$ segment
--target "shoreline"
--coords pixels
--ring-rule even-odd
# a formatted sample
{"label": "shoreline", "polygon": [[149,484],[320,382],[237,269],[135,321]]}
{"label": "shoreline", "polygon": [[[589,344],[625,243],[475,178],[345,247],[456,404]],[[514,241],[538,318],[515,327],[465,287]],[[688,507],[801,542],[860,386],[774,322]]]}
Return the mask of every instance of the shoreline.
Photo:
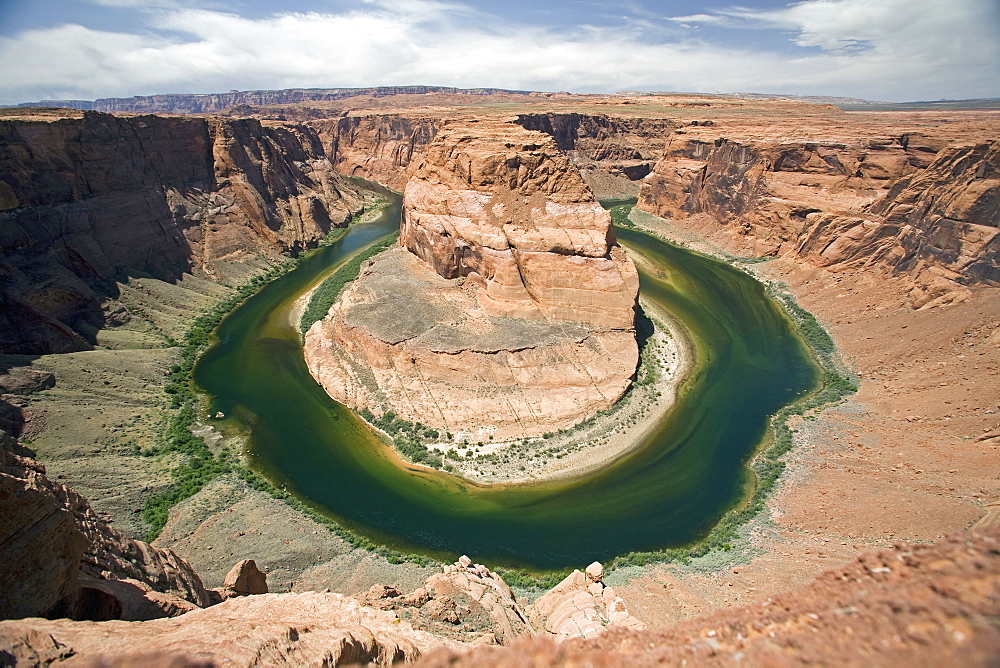
{"label": "shoreline", "polygon": [[[494,485],[537,483],[581,477],[606,467],[637,450],[676,402],[677,393],[687,379],[693,363],[692,347],[682,326],[672,315],[643,302],[642,307],[654,324],[654,332],[646,343],[649,357],[641,362],[637,376],[643,372],[655,374],[653,382],[641,384],[635,381],[623,397],[611,408],[571,428],[555,433],[548,438],[539,437],[525,441],[483,442],[455,447],[461,435],[456,435],[453,441],[430,444],[429,448],[440,454],[453,450],[458,456],[445,459],[455,467],[454,473],[475,484]],[[479,452],[471,458],[464,457],[468,451]]]}

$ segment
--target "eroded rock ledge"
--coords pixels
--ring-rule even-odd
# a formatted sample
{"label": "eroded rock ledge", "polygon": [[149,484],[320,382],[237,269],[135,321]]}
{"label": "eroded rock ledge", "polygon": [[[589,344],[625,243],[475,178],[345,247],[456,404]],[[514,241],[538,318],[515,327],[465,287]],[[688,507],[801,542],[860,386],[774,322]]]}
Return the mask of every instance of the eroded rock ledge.
{"label": "eroded rock ledge", "polygon": [[633,324],[639,280],[633,264],[615,240],[608,215],[549,136],[509,124],[447,125],[438,135],[405,190],[401,247],[376,258],[325,317],[306,333],[306,359],[313,374],[333,398],[357,408],[394,412],[403,418],[453,432],[469,431],[481,438],[524,438],[570,426],[612,405],[627,390],[639,359]]}

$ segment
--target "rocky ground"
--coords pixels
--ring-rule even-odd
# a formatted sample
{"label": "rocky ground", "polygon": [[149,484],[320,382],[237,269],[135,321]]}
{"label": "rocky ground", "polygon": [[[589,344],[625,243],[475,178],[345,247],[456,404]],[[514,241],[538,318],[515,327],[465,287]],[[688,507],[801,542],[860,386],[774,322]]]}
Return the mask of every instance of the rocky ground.
{"label": "rocky ground", "polygon": [[636,446],[674,403],[677,390],[691,364],[683,330],[666,315],[652,313],[656,329],[646,344],[638,377],[646,382],[634,384],[621,400],[611,408],[572,428],[549,433],[546,437],[511,441],[490,441],[461,445],[473,435],[456,434],[453,441],[430,445],[441,453],[454,452],[447,460],[461,476],[480,482],[520,482],[578,476],[605,466],[626,454]]}
{"label": "rocky ground", "polygon": [[[841,405],[799,422],[797,440],[779,489],[769,501],[769,513],[744,529],[744,539],[732,549],[680,566],[622,569],[606,576],[634,616],[657,628],[738,605],[761,605],[785,591],[803,588],[823,571],[855,559],[859,553],[903,540],[922,543],[970,526],[989,527],[998,524],[1000,448],[1000,297],[996,288],[972,285],[965,301],[914,311],[912,279],[861,266],[820,268],[780,252],[778,257],[750,266],[762,279],[782,282],[831,333],[846,363],[860,377],[860,391]],[[186,318],[218,295],[205,285],[190,283],[183,294],[139,278],[121,300],[146,309],[154,326],[102,330],[102,349],[34,358],[5,356],[4,365],[25,363],[56,374],[56,386],[25,396],[5,394],[21,404],[28,443],[49,468],[49,475],[85,493],[119,529],[134,537],[145,532],[136,510],[146,490],[167,483],[169,462],[134,456],[133,446],[151,442],[163,412],[158,386],[173,354],[164,337],[180,334]],[[666,118],[680,130],[671,141],[730,139],[767,142],[852,144],[884,155],[903,134],[917,132],[939,142],[978,142],[997,138],[1000,118],[997,112],[846,112],[793,102],[764,103],[669,96],[622,101],[561,98],[535,102],[422,109],[382,99],[380,111],[430,118],[421,131],[433,137],[433,125],[454,114],[492,114],[511,119],[521,112],[605,113],[624,118]],[[272,573],[272,591],[332,589],[346,593],[365,590],[374,582],[414,586],[426,577],[426,570],[357,552],[304,516],[232,479],[222,478],[176,508],[161,541],[192,562],[210,586],[220,584],[233,561],[253,557]],[[672,222],[640,220],[665,236],[703,250],[756,257],[774,251],[775,240],[753,235],[738,236],[711,220],[695,216]],[[858,186],[839,190],[824,177],[781,174],[775,198],[807,191],[833,209],[851,209],[885,195],[892,181],[869,173]],[[722,632],[725,613],[709,626],[685,626],[682,635],[661,634],[657,643],[689,647],[690,655],[640,654],[634,640],[600,646],[611,653],[632,642],[629,661],[700,657],[709,662],[711,650],[740,651],[742,639]],[[951,652],[968,632],[956,625],[950,638],[932,635],[946,626],[939,618],[914,617],[912,628],[888,629],[877,639],[895,647],[894,633],[912,646]],[[828,619],[827,612],[805,608],[782,628],[833,638],[810,614]],[[601,174],[592,180],[608,196],[635,194],[635,182]],[[974,580],[963,566],[949,582],[957,592]],[[586,656],[571,646],[562,655],[540,648],[546,660]],[[986,664],[995,662],[996,648],[989,655],[947,655]],[[399,138],[418,158],[421,143]],[[378,162],[369,162],[370,174],[382,178]],[[399,156],[392,146],[381,145],[384,156]],[[383,120],[357,121],[377,129]],[[860,627],[880,628],[868,616]],[[406,167],[387,160],[395,174]],[[989,610],[972,619],[996,618]]]}
{"label": "rocky ground", "polygon": [[[747,528],[744,540],[733,553],[723,553],[687,566],[658,566],[637,577],[623,571],[618,590],[635,614],[654,626],[670,624],[728,606],[758,603],[778,593],[803,587],[822,571],[851,558],[860,550],[889,546],[896,540],[933,541],[956,529],[995,524],[1000,493],[998,488],[1000,436],[1000,292],[990,287],[977,291],[967,303],[915,312],[904,303],[908,286],[903,279],[876,278],[862,271],[839,275],[777,259],[751,266],[762,279],[782,282],[831,333],[846,363],[860,378],[860,392],[839,405],[797,422],[796,442],[779,489],[769,501],[770,517]],[[724,249],[677,225],[636,212],[634,219],[660,234],[703,251],[727,254]]]}

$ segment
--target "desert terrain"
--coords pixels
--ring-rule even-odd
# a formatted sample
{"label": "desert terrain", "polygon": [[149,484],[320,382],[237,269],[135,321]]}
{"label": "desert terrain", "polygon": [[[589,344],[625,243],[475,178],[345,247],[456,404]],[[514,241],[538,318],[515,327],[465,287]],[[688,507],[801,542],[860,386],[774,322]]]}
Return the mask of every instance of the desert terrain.
{"label": "desert terrain", "polygon": [[[3,364],[4,429],[44,465],[47,477],[88,497],[96,517],[129,540],[142,540],[150,528],[141,511],[148,494],[169,487],[183,452],[154,453],[172,409],[163,392],[190,321],[237,291],[246,279],[308,248],[364,207],[365,194],[343,176],[360,176],[402,191],[437,134],[449,123],[486,122],[548,133],[600,200],[638,198],[629,224],[742,267],[763,281],[781,285],[830,332],[844,369],[857,379],[858,392],[837,404],[793,420],[794,442],[778,487],[731,548],[680,563],[618,568],[602,576],[634,619],[651,628],[678,627],[695,638],[762,609],[866,552],[894,548],[898,554],[977,528],[988,538],[950,538],[949,546],[972,540],[983,554],[996,555],[995,531],[1000,511],[1000,269],[998,265],[1000,110],[852,111],[795,101],[691,96],[464,95],[435,93],[233,108],[221,115],[175,117],[45,111],[5,112],[5,172],[22,176],[1,193],[6,277]],[[153,546],[180,556],[209,588],[221,588],[232,564],[251,558],[267,573],[270,592],[360,594],[379,584],[411,592],[441,567],[404,562],[352,544],[312,517],[229,472],[218,476],[173,507]],[[54,165],[74,121],[97,143],[125,128],[137,128],[130,178],[141,200],[116,190],[87,195],[28,185],[38,172],[59,171],[68,183],[82,177]],[[978,567],[982,580],[958,573],[954,579],[987,594],[978,615],[996,615],[996,558]],[[995,627],[974,626],[949,636],[959,653],[965,639],[995,643],[969,660],[988,664],[996,656]],[[143,154],[151,165],[169,142],[179,142],[199,160],[135,168]],[[124,242],[116,241],[122,222],[139,209],[158,210],[148,227],[132,225]],[[87,232],[78,221],[88,198],[103,197],[92,215],[105,227]],[[241,447],[200,426],[214,455]],[[430,650],[432,643],[415,631],[407,658]],[[53,220],[77,221],[74,236],[65,244]],[[541,591],[511,591],[511,605],[527,606]],[[40,222],[35,238],[18,230],[30,220]],[[959,546],[941,559],[961,563]],[[675,625],[714,613],[713,621]],[[110,152],[89,162],[114,161]]]}

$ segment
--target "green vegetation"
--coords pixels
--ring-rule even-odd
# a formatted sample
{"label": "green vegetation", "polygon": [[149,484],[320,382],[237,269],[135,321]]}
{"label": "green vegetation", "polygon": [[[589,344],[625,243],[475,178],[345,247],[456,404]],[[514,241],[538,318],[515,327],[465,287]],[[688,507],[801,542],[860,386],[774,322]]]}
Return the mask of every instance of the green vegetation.
{"label": "green vegetation", "polygon": [[608,210],[611,216],[612,224],[616,226],[620,226],[628,228],[635,228],[635,224],[630,220],[629,215],[633,207],[633,204],[611,206]]}
{"label": "green vegetation", "polygon": [[436,468],[450,471],[454,468],[445,462],[441,455],[430,451],[424,444],[428,441],[436,441],[440,435],[438,431],[419,423],[411,423],[399,417],[392,411],[387,411],[380,416],[376,416],[367,409],[363,409],[358,413],[362,418],[388,435],[394,448],[412,462]]}
{"label": "green vegetation", "polygon": [[[180,342],[167,338],[168,345],[180,347],[180,362],[170,367],[168,380],[164,389],[172,414],[167,417],[156,446],[142,450],[136,449],[136,454],[148,456],[162,456],[172,452],[179,456],[180,461],[170,472],[175,481],[167,488],[154,492],[146,500],[141,514],[150,527],[145,537],[148,542],[154,540],[165,526],[170,508],[195,494],[214,478],[225,473],[236,472],[248,480],[250,472],[239,464],[238,457],[225,448],[217,455],[213,454],[203,438],[191,432],[197,420],[198,397],[192,387],[192,372],[196,359],[209,345],[211,333],[226,315],[269,282],[294,269],[303,257],[285,259],[235,288],[231,294],[195,320]],[[318,245],[325,246],[334,243],[346,234],[347,227],[333,229]],[[384,206],[386,200],[380,196],[370,201],[356,219],[375,208]]]}
{"label": "green vegetation", "polygon": [[347,262],[315,289],[300,320],[300,332],[305,333],[316,322],[324,317],[336,301],[340,293],[347,284],[357,279],[363,264],[375,255],[384,251],[398,240],[398,232],[366,249]]}

